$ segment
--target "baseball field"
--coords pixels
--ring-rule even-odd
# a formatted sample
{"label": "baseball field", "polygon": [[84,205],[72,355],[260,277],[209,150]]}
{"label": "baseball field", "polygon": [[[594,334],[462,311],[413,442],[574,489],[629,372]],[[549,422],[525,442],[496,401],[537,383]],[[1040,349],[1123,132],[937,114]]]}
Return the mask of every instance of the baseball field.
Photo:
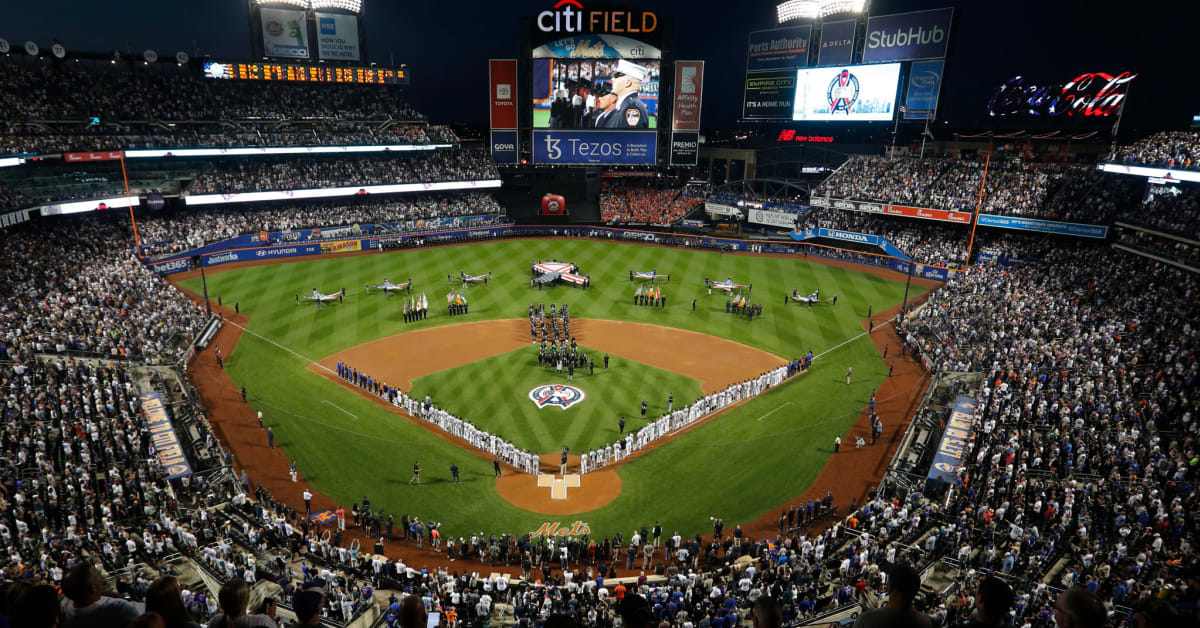
{"label": "baseball field", "polygon": [[[368,494],[377,509],[442,522],[446,534],[530,531],[547,521],[586,521],[594,533],[611,534],[650,517],[685,535],[709,530],[709,515],[736,522],[752,520],[807,488],[833,452],[833,440],[854,423],[889,369],[861,325],[870,310],[877,314],[902,302],[906,284],[865,272],[791,257],[747,256],[589,240],[514,240],[208,270],[208,294],[228,307],[234,302],[249,321],[223,366],[275,433],[275,443],[296,463],[305,480],[323,494],[347,506]],[[731,383],[755,377],[811,350],[817,357],[810,371],[733,408],[584,483],[620,480],[602,506],[562,518],[518,506],[500,490],[490,460],[334,378],[326,368],[342,361],[443,408],[536,453],[555,456],[564,444],[575,453],[615,440],[621,415],[633,431],[643,426],[639,405],[646,400],[651,420],[666,411],[669,392],[677,408]],[[537,364],[537,348],[530,343],[527,318],[530,303],[569,304],[572,329],[596,368],[577,370],[573,379]],[[575,262],[591,280],[591,288],[561,285],[539,290],[530,287],[530,262],[553,259]],[[726,293],[705,290],[704,277],[754,285],[749,301],[763,304],[763,315],[752,320],[726,313]],[[387,277],[396,283],[412,277],[415,294],[425,294],[431,311],[426,320],[405,324],[402,310],[406,297],[364,290]],[[662,308],[634,306],[629,270],[670,273],[670,282],[658,282],[669,304]],[[570,383],[587,395],[571,408],[537,407],[528,395],[534,387]],[[837,305],[783,304],[794,289],[805,295],[819,288],[823,296],[838,295]],[[315,288],[327,294],[346,289],[344,302],[320,306],[295,299]],[[469,314],[447,316],[445,295],[453,288],[467,297]],[[492,274],[488,284],[458,282],[458,273]],[[422,466],[422,487],[407,485],[414,461]],[[199,294],[202,281],[191,276],[180,285]],[[450,464],[459,466],[463,483],[450,483]],[[910,298],[929,289],[912,283]],[[601,368],[604,353],[611,355],[609,369]],[[853,368],[853,383],[845,384],[846,369]]]}

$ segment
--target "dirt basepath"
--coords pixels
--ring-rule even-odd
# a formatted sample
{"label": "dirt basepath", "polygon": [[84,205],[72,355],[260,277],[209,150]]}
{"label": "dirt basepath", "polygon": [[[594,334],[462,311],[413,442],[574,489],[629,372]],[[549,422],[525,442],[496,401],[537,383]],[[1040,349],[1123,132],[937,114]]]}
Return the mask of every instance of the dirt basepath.
{"label": "dirt basepath", "polygon": [[[312,490],[314,511],[338,508],[333,500],[311,487],[301,471],[298,483],[288,481],[289,458],[280,447],[268,448],[264,430],[258,427],[254,406],[242,402],[236,385],[216,363],[213,348],[220,347],[223,355],[230,356],[242,333],[239,327],[225,324],[205,351],[199,352],[188,370],[221,444],[232,452],[236,473],[246,472],[252,486],[260,484],[281,502],[303,510],[302,491]],[[842,452],[832,457],[810,487],[781,506],[785,508],[833,493],[842,513],[851,499],[861,499],[878,484],[928,383],[923,368],[912,360],[898,358],[899,339],[890,326],[871,335],[878,349],[890,344],[889,362],[895,357],[895,373],[879,389],[877,410],[885,425],[880,443],[856,451],[853,446],[854,435],[861,434],[869,439],[869,424],[865,411],[843,440]],[[385,553],[419,569],[458,568],[443,554],[398,541],[386,542]],[[855,270],[894,280],[905,280],[904,275],[893,271],[822,258],[772,255]],[[751,538],[774,538],[777,534],[778,507],[760,518],[742,525]],[[213,302],[213,311],[222,313],[226,319],[244,327],[249,319]],[[359,531],[348,528],[344,542],[357,539],[368,547],[374,542]],[[260,264],[256,261],[226,265],[207,271],[211,273]],[[488,567],[489,571],[519,574],[518,567]],[[891,320],[899,306],[876,316],[876,321]],[[935,288],[941,284],[913,277],[914,284]],[[194,271],[170,277],[172,283],[198,274]],[[262,260],[266,263],[286,263],[310,258],[292,258],[285,260]],[[637,575],[637,571],[616,570],[620,576]],[[203,299],[199,294],[185,290],[197,303]],[[355,256],[371,252],[341,254],[337,256]],[[537,490],[548,495],[548,489]]]}
{"label": "dirt basepath", "polygon": [[[378,339],[337,352],[307,367],[311,372],[365,396],[382,407],[439,436],[487,459],[487,455],[433,426],[336,377],[337,363],[346,363],[383,382],[410,393],[414,379],[530,345],[526,319],[502,319],[441,326]],[[786,360],[761,350],[718,337],[686,330],[641,323],[595,319],[573,319],[575,338],[586,347],[697,379],[706,395],[779,366]],[[496,483],[497,489],[506,500],[523,509],[546,514],[574,514],[604,507],[619,495],[621,483],[614,466],[581,477],[581,487],[568,489],[566,500],[551,499],[549,488],[538,486],[538,477],[511,469]],[[543,458],[541,468],[547,473],[558,473],[559,461],[552,455]],[[569,457],[568,473],[579,473],[579,457]],[[644,455],[671,439],[658,440],[637,455]],[[714,355],[723,356],[720,360],[705,359]]]}
{"label": "dirt basepath", "polygon": [[[753,521],[742,526],[751,538],[775,538],[779,533],[779,511],[795,506],[802,507],[810,501],[818,501],[831,493],[840,514],[845,514],[852,501],[861,504],[878,485],[887,469],[911,420],[912,415],[931,381],[923,366],[908,356],[901,356],[901,342],[892,323],[901,309],[898,305],[874,315],[875,330],[870,337],[881,356],[887,347],[886,363],[894,366],[892,375],[883,381],[876,393],[876,412],[883,423],[882,435],[875,445],[871,445],[869,414],[865,408],[851,428],[843,435],[839,452],[832,455],[810,487],[784,504]],[[862,436],[869,445],[861,448],[854,447],[856,436]],[[928,292],[908,302],[912,308],[928,297]],[[821,451],[832,453],[833,443],[819,444]],[[825,519],[813,529],[822,529],[831,523]],[[869,326],[869,320],[861,322],[865,332]]]}
{"label": "dirt basepath", "polygon": [[[785,363],[785,359],[755,348],[722,338],[687,330],[642,323],[596,319],[572,319],[576,340],[586,347],[698,380],[705,395],[721,390],[731,384],[760,374]],[[409,392],[415,379],[521,348],[530,345],[527,319],[500,319],[434,327],[374,340],[343,350],[319,360],[308,370],[328,377],[340,362],[348,364],[379,380]],[[720,360],[708,359],[714,355],[722,356]]]}

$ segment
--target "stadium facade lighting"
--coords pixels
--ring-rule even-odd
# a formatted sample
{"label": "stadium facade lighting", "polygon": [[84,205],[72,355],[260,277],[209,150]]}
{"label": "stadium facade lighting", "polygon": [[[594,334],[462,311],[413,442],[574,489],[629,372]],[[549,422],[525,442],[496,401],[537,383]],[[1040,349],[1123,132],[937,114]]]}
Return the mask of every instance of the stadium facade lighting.
{"label": "stadium facade lighting", "polygon": [[311,0],[311,8],[314,10],[337,9],[343,10],[355,13],[360,13],[362,9],[362,0]]}
{"label": "stadium facade lighting", "polygon": [[862,14],[865,10],[866,0],[789,0],[777,5],[777,15],[779,24],[794,20],[814,20],[838,14],[847,13]]}
{"label": "stadium facade lighting", "polygon": [[316,11],[331,10],[341,10],[351,12],[357,14],[362,12],[362,0],[256,0],[258,5],[280,5],[291,6]]}

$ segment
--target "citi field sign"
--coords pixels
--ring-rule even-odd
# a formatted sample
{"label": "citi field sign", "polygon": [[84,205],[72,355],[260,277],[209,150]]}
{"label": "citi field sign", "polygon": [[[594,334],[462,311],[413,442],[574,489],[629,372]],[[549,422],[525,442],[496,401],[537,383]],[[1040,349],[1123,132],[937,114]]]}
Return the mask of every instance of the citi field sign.
{"label": "citi field sign", "polygon": [[536,16],[535,22],[538,29],[545,33],[641,34],[654,32],[658,26],[658,18],[654,12],[631,8],[615,8],[606,6],[588,9],[578,0],[559,0],[551,10],[543,11]]}

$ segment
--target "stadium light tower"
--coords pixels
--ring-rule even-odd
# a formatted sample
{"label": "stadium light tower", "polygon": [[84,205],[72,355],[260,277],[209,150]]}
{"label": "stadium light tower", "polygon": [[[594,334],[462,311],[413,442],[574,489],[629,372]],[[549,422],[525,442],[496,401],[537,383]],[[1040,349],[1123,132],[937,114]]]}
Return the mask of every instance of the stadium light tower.
{"label": "stadium light tower", "polygon": [[333,9],[342,10],[357,14],[362,12],[362,8],[363,0],[255,0],[258,5],[276,5],[291,6],[314,11],[319,11]]}
{"label": "stadium light tower", "polygon": [[838,14],[861,14],[865,12],[867,0],[788,0],[777,5],[777,15],[779,24],[794,20],[816,20]]}

